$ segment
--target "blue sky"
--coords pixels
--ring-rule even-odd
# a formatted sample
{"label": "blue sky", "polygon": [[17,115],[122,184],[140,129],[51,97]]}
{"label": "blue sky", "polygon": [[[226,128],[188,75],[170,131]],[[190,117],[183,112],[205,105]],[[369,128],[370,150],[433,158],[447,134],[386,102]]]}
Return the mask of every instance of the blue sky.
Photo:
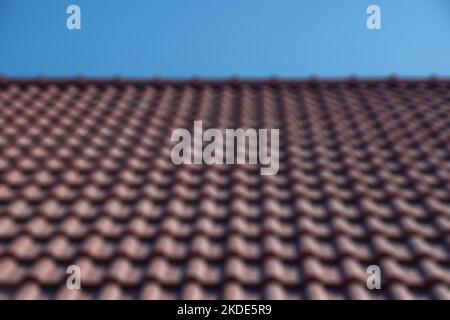
{"label": "blue sky", "polygon": [[[0,0],[0,74],[17,77],[33,77],[39,75],[54,77],[69,77],[80,75],[91,77],[107,77],[119,75],[132,78],[157,76],[175,78],[186,78],[194,76],[220,78],[238,75],[242,77],[307,77],[313,75],[324,77],[367,76],[386,76],[394,73],[400,76],[427,76],[431,75],[450,76],[450,1],[446,0],[260,0],[126,0],[71,0]],[[72,32],[66,28],[66,6],[76,4],[82,8],[82,30]],[[378,4],[382,11],[382,30],[370,31],[366,28],[366,7],[371,4]]]}

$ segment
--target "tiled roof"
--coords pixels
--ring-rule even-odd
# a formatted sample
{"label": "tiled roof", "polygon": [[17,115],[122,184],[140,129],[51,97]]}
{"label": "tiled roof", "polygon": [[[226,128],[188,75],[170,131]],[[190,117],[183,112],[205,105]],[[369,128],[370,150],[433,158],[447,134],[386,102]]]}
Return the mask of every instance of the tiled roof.
{"label": "tiled roof", "polygon": [[[297,299],[404,299],[409,298],[450,299],[450,82],[440,80],[406,81],[392,79],[372,81],[240,81],[208,82],[199,80],[182,82],[80,81],[0,81],[0,299],[65,299],[74,298],[107,299],[216,298]],[[171,161],[171,131],[176,128],[192,128],[194,120],[202,120],[205,127],[230,128],[280,128],[280,170],[276,176],[261,176],[257,165],[174,165]],[[68,265],[80,265],[82,290],[69,290],[66,286]],[[381,267],[381,290],[368,290],[366,267],[375,264]]]}

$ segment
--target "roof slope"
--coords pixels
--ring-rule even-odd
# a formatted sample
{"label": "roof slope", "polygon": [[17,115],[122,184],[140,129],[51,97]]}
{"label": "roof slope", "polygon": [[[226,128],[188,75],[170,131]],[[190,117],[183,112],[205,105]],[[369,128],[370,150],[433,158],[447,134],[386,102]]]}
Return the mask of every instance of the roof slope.
{"label": "roof slope", "polygon": [[[11,299],[128,298],[133,299],[200,298],[312,299],[409,298],[450,299],[450,84],[442,81],[305,81],[153,82],[36,81],[20,82],[2,80],[0,87],[0,298]],[[258,165],[173,165],[170,159],[172,129],[192,128],[194,120],[202,120],[204,127],[231,128],[280,128],[280,170],[276,176],[260,176]],[[66,267],[74,264],[81,266],[82,291],[66,289]],[[368,290],[366,268],[373,264],[380,265],[382,274],[382,290]]]}

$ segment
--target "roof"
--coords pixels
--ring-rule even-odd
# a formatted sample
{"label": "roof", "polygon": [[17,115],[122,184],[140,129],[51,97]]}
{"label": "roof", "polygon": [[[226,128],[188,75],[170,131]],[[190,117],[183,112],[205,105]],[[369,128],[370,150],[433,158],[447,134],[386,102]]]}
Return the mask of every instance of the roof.
{"label": "roof", "polygon": [[[376,80],[242,81],[127,81],[0,80],[0,298],[9,299],[399,299],[450,299],[450,82],[436,79],[407,81],[393,78]],[[230,128],[280,128],[280,167],[277,175],[261,176],[258,165],[176,165],[171,162],[171,131],[177,128],[192,128],[194,120],[201,120],[205,127]],[[66,269],[70,264],[81,267],[81,290],[68,290]],[[366,268],[377,264],[381,269],[381,290],[368,290]]]}

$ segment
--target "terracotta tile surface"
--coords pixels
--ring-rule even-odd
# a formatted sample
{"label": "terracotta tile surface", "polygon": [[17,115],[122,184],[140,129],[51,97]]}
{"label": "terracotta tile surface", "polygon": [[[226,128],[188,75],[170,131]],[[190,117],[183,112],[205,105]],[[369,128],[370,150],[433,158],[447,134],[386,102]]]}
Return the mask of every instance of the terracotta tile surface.
{"label": "terracotta tile surface", "polygon": [[[2,79],[0,83],[0,297],[7,299],[428,299],[450,299],[450,83],[442,80],[405,81],[394,79],[371,81],[240,81],[210,82],[197,80],[182,82],[154,81],[13,81]],[[170,158],[172,129],[192,128],[194,120],[202,120],[204,128],[280,128],[280,170],[276,176],[260,176],[258,165],[173,165]],[[368,290],[366,267],[379,264],[382,272],[382,290]],[[82,290],[66,289],[66,267],[80,265]]]}

